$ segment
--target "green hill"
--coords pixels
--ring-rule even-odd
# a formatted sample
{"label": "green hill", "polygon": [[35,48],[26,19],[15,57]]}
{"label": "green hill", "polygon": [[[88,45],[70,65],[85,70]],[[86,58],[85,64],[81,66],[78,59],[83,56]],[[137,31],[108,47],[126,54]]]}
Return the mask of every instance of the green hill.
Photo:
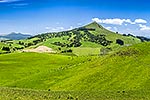
{"label": "green hill", "polygon": [[[95,22],[94,22],[85,26],[68,31],[61,32],[55,33],[51,33],[43,34],[35,36],[36,37],[45,39],[46,40],[42,42],[37,45],[44,45],[54,49],[58,51],[59,52],[66,51],[64,50],[70,49],[72,50],[74,54],[79,55],[92,55],[99,54],[100,49],[103,48],[109,48],[113,51],[118,49],[119,48],[123,46],[127,46],[132,45],[138,43],[142,42],[141,41],[140,39],[133,36],[124,36],[120,34],[112,32],[106,29],[97,23]],[[124,43],[122,44],[116,42],[118,39],[122,41]],[[92,48],[93,52],[91,52],[91,50]]]}
{"label": "green hill", "polygon": [[[1,97],[7,98],[7,93],[9,93],[11,98],[15,98],[13,94],[17,95],[17,97],[24,98],[22,97],[36,98],[35,95],[40,95],[36,97],[43,98],[64,99],[71,95],[71,97],[76,98],[83,99],[83,100],[87,98],[95,100],[103,99],[110,100],[148,100],[150,97],[149,93],[150,91],[150,63],[149,65],[150,59],[150,42],[143,42],[145,43],[136,44],[132,46],[124,47],[117,51],[111,54],[103,56],[72,56],[51,54],[27,53],[19,53],[4,55],[0,55],[0,85],[2,93],[3,93]],[[27,89],[43,90],[44,91],[25,90]],[[10,88],[2,88],[4,87],[12,87]],[[21,89],[14,89],[19,88]],[[49,92],[51,95],[50,97]]]}
{"label": "green hill", "polygon": [[106,29],[97,23],[96,22],[92,22],[94,23],[91,23],[83,27],[90,28],[96,29],[96,30],[92,32],[93,31],[90,31],[91,33],[96,34],[102,34],[106,35],[106,39],[111,40],[109,41],[113,41],[114,46],[116,43],[116,39],[122,39],[125,43],[125,45],[131,45],[137,43],[141,42],[140,41],[138,38],[130,36],[124,36],[120,34],[110,31]]}
{"label": "green hill", "polygon": [[[85,26],[77,28],[72,30],[60,32],[52,33],[46,33],[40,34],[24,40],[15,40],[11,41],[7,40],[8,41],[2,41],[3,44],[8,44],[5,46],[9,47],[11,52],[13,52],[22,49],[29,48],[33,48],[37,47],[41,45],[47,46],[53,49],[59,53],[67,53],[68,51],[74,54],[79,56],[82,55],[96,55],[100,54],[100,49],[106,48],[104,49],[109,49],[109,52],[114,51],[121,47],[136,44],[141,42],[141,40],[140,39],[133,36],[126,36],[116,33],[110,31],[106,29],[97,23],[95,22],[94,22]],[[3,51],[5,52],[6,50],[4,49]],[[2,46],[1,49],[3,48]],[[93,52],[90,51],[92,50]]]}

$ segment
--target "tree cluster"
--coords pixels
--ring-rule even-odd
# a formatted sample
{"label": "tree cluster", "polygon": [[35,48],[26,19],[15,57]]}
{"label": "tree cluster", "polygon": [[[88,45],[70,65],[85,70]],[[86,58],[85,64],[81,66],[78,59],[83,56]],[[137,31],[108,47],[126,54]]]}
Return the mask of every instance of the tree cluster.
{"label": "tree cluster", "polygon": [[105,38],[105,35],[101,34],[96,35],[92,34],[89,32],[85,32],[84,35],[84,39],[88,41],[92,42],[105,46],[109,45],[113,42],[108,40]]}
{"label": "tree cluster", "polygon": [[8,47],[4,47],[6,46],[2,47],[2,50],[5,51],[10,51],[10,48]]}

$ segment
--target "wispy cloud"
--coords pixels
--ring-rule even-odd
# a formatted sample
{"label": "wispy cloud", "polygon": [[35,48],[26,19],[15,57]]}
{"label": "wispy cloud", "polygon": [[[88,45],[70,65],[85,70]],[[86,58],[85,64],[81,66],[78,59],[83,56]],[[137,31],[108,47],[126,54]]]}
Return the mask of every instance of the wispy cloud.
{"label": "wispy cloud", "polygon": [[16,4],[11,4],[14,6],[26,6],[30,4],[27,3],[20,3]]}
{"label": "wispy cloud", "polygon": [[136,18],[135,23],[147,23],[147,21],[143,19],[137,19]]}
{"label": "wispy cloud", "polygon": [[111,30],[113,28],[111,27],[105,27],[106,29]]}
{"label": "wispy cloud", "polygon": [[56,32],[65,30],[65,28],[63,27],[54,27],[56,28],[50,27],[45,27],[45,29],[52,32]]}
{"label": "wispy cloud", "polygon": [[71,27],[66,30],[71,30],[75,27],[71,26],[69,26]]}
{"label": "wispy cloud", "polygon": [[19,8],[17,7],[21,8],[20,7],[28,6],[30,4],[28,3],[11,3],[6,6],[11,6],[13,8]]}
{"label": "wispy cloud", "polygon": [[21,0],[0,0],[0,3],[8,3],[12,2],[23,1]]}
{"label": "wispy cloud", "polygon": [[69,28],[65,28],[60,26],[61,27],[45,27],[45,31],[46,30],[50,32],[56,32],[68,30],[71,30],[75,28],[74,26],[70,26]]}
{"label": "wispy cloud", "polygon": [[0,0],[0,4],[3,3],[8,4],[5,6],[10,6],[14,8],[23,7],[29,5],[29,3],[21,2],[18,1],[25,1],[23,0]]}
{"label": "wispy cloud", "polygon": [[149,27],[145,25],[139,24],[140,30],[143,31],[150,31],[150,27]]}
{"label": "wispy cloud", "polygon": [[123,19],[117,18],[109,19],[105,19],[93,18],[92,21],[95,21],[99,23],[107,24],[118,25],[122,25],[123,23],[136,24],[140,24],[138,23],[143,24],[147,23],[147,21],[143,19],[134,19],[136,20],[132,22],[131,19]]}

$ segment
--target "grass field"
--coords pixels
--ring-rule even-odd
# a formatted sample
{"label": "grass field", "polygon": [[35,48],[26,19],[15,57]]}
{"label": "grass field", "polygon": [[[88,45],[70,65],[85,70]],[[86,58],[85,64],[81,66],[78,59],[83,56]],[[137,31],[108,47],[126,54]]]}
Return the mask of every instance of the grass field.
{"label": "grass field", "polygon": [[150,92],[148,91],[142,91],[144,90],[136,91],[104,91],[41,91],[29,89],[10,88],[0,88],[0,93],[1,91],[0,98],[2,100],[149,100],[150,98]]}
{"label": "grass field", "polygon": [[0,99],[5,100],[10,100],[10,99],[14,100],[17,98],[21,100],[32,99],[58,99],[64,100],[68,98],[71,99],[71,98],[79,100],[100,100],[98,99],[107,100],[149,100],[150,96],[150,52],[150,42],[143,43],[127,47],[124,47],[112,54],[107,55],[103,56],[73,56],[57,54],[37,53],[14,53],[10,54],[0,55]]}

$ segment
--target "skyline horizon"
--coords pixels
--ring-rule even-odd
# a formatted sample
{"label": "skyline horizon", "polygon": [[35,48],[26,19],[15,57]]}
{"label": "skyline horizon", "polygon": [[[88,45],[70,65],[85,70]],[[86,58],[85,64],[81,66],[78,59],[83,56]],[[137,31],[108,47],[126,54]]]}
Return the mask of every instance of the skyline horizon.
{"label": "skyline horizon", "polygon": [[57,32],[56,33],[58,32],[69,31],[70,31],[76,28],[78,28],[83,27],[87,25],[95,22],[100,25],[104,28],[108,30],[118,34],[123,34],[121,35],[126,34],[126,35],[130,34],[134,36],[141,36],[145,37],[150,38],[150,36],[136,35],[132,33],[127,33],[129,34],[123,33],[121,33],[117,31],[112,31],[114,30],[107,29],[107,27],[105,27],[101,24],[100,24],[96,21],[92,21],[88,23],[78,27],[75,27],[71,29],[66,29],[59,31],[50,31],[41,33],[33,34],[29,33],[17,32],[14,31],[9,33],[3,34],[0,33],[0,36],[3,36],[15,33],[16,34],[21,34],[35,36],[40,34],[53,33]]}
{"label": "skyline horizon", "polygon": [[[95,21],[90,22],[84,25],[79,27],[76,27],[72,29],[65,29],[61,31],[49,31],[49,32],[45,32],[45,33],[38,33],[33,35],[33,34],[30,33],[22,33],[22,32],[11,32],[6,34],[0,34],[0,36],[5,36],[6,35],[12,34],[15,33],[15,34],[24,34],[24,35],[31,35],[31,36],[35,36],[40,34],[46,34],[46,33],[55,33],[56,32],[57,33],[57,32],[62,32],[62,31],[70,31],[76,28],[80,28],[80,27],[83,27],[87,25],[95,22],[102,26],[103,27],[106,29],[104,26]],[[107,30],[114,32],[114,33],[121,34],[123,35],[124,34],[128,35],[129,34],[133,35],[133,36],[142,36],[142,35],[135,35],[136,34],[128,33],[128,34],[125,33],[120,33],[121,32],[113,31],[108,29]],[[145,36],[145,37],[150,38],[150,36]],[[143,36],[144,37],[144,36]]]}
{"label": "skyline horizon", "polygon": [[104,0],[106,1],[100,0],[69,0],[71,1],[63,0],[59,1],[55,0],[37,0],[39,1],[33,0],[0,0],[0,35],[3,34],[8,34],[12,32],[16,32],[30,34],[34,35],[49,32],[57,32],[71,29],[79,27],[95,21],[107,29],[108,29],[114,32],[118,32],[124,34],[133,34],[137,36],[143,36],[150,37],[150,17],[149,19],[150,14],[149,9],[150,11],[149,5],[150,1],[146,0],[131,0],[133,1],[128,0],[120,2],[119,0]]}

